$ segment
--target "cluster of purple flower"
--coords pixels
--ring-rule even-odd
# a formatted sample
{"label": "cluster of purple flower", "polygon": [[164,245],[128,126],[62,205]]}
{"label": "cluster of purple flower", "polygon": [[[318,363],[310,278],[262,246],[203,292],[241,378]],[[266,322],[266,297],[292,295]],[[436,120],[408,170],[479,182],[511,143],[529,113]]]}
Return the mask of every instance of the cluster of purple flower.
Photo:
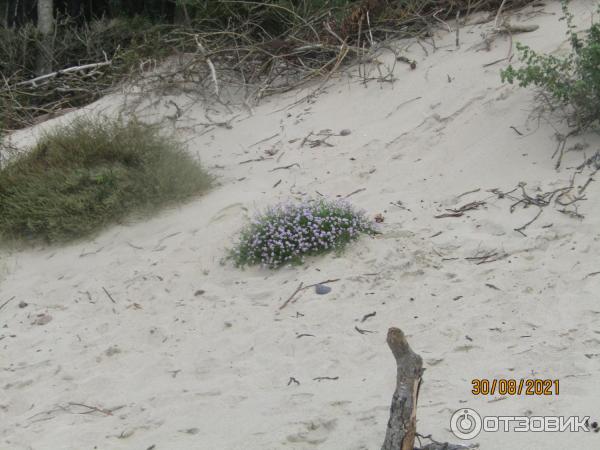
{"label": "cluster of purple flower", "polygon": [[300,262],[303,255],[315,254],[334,249],[340,249],[350,241],[357,238],[360,233],[372,233],[373,227],[363,211],[357,211],[348,203],[342,200],[330,201],[321,199],[298,203],[285,203],[269,208],[263,214],[258,214],[242,232],[240,241],[231,255],[238,266],[262,264],[271,268],[275,268],[287,263]]}

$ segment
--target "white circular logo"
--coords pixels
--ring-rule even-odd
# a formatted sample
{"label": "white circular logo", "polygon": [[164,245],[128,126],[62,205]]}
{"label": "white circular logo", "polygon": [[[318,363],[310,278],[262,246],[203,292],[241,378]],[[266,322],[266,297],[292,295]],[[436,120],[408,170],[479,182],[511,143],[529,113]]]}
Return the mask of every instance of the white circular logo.
{"label": "white circular logo", "polygon": [[464,440],[469,440],[475,438],[480,432],[482,428],[482,420],[479,414],[475,411],[473,409],[465,408],[456,411],[452,416],[450,422],[451,432],[458,438]]}

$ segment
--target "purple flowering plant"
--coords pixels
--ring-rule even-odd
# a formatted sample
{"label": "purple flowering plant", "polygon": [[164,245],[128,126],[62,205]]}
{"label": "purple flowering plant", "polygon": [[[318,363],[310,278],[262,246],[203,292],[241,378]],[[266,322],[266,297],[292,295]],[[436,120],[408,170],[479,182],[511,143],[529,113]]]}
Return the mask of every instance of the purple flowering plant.
{"label": "purple flowering plant", "polygon": [[321,254],[332,250],[341,251],[349,242],[358,238],[360,234],[373,234],[375,230],[373,224],[367,217],[365,212],[354,209],[349,203],[343,200],[332,200],[318,199],[297,203],[285,202],[269,208],[265,211],[257,214],[242,231],[239,241],[230,254],[237,267],[260,264],[270,268],[276,268],[286,264],[296,264],[303,262],[303,256]]}

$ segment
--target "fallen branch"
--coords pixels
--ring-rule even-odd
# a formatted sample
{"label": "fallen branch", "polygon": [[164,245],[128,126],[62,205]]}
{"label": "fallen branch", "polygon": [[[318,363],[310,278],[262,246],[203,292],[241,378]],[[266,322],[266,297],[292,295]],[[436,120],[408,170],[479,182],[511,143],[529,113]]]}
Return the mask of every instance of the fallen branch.
{"label": "fallen branch", "polygon": [[38,83],[42,81],[46,81],[50,79],[54,78],[60,75],[84,71],[92,68],[96,68],[105,66],[113,64],[111,60],[103,62],[89,64],[72,67],[47,74],[28,80],[20,82],[15,84],[14,87],[29,85],[35,87],[39,85]]}
{"label": "fallen branch", "polygon": [[480,188],[475,188],[477,189],[470,190],[458,195],[457,198],[460,198],[467,195],[472,193],[476,193],[480,191],[482,189]]}
{"label": "fallen branch", "polygon": [[106,294],[113,304],[116,304],[116,302],[112,296],[105,287],[102,287],[103,290]]}
{"label": "fallen branch", "polygon": [[481,206],[485,205],[485,201],[473,201],[455,209],[448,209],[446,210],[455,213],[460,213],[461,215],[468,211],[477,209]]}
{"label": "fallen branch", "polygon": [[464,214],[462,213],[445,213],[438,215],[434,216],[434,218],[440,219],[441,218],[456,217],[460,217]]}
{"label": "fallen branch", "polygon": [[317,377],[313,378],[314,381],[318,381],[319,382],[323,380],[332,380],[334,381],[339,379],[339,376],[331,377],[324,376],[322,377]]}
{"label": "fallen branch", "polygon": [[289,169],[295,166],[299,167],[300,169],[300,165],[298,163],[295,163],[285,166],[276,167],[276,168],[270,170],[269,172],[273,172],[278,170],[282,170]]}
{"label": "fallen branch", "polygon": [[368,319],[372,317],[376,316],[376,312],[374,310],[374,312],[366,314],[362,317],[361,322],[362,323],[363,323]]}
{"label": "fallen branch", "polygon": [[366,190],[366,188],[360,188],[346,195],[344,198],[349,198],[351,196]]}
{"label": "fallen branch", "polygon": [[376,333],[376,331],[374,331],[358,328],[360,327],[356,326],[354,328],[357,332],[361,334],[365,334]]}
{"label": "fallen branch", "polygon": [[479,256],[466,257],[465,260],[473,261],[477,261],[476,264],[478,265],[491,262],[497,261],[505,258],[509,255],[505,253],[500,254],[494,251],[483,255]]}
{"label": "fallen branch", "polygon": [[[471,210],[475,210],[487,203],[483,201],[473,201],[455,209],[445,209],[450,212],[434,216],[434,218],[461,217],[464,213]],[[477,190],[470,191],[460,195],[460,196],[479,191]]]}
{"label": "fallen branch", "polygon": [[589,277],[596,276],[596,275],[600,275],[600,271],[595,271],[597,272],[592,272],[587,274],[584,278],[585,279]]}
{"label": "fallen branch", "polygon": [[526,236],[526,234],[522,231],[524,230],[539,218],[543,211],[543,207],[540,207],[538,212],[535,217],[522,226],[518,228],[513,229],[518,232],[524,236]]}
{"label": "fallen branch", "polygon": [[211,75],[214,85],[215,91],[215,95],[219,98],[219,86],[215,67],[211,59],[207,56],[207,52],[202,44],[199,39],[200,39],[197,34],[194,38],[198,48],[200,51],[203,58],[205,58],[207,64],[210,70]]}
{"label": "fallen branch", "polygon": [[120,409],[124,407],[124,405],[111,409],[106,409],[75,402],[69,402],[68,405],[71,406],[77,406],[82,407],[87,409],[86,411],[77,413],[75,414],[88,414],[96,412],[100,413],[107,416],[111,416],[114,411],[118,409]]}
{"label": "fallen branch", "polygon": [[266,138],[260,140],[250,145],[249,148],[253,147],[257,145],[265,142],[278,136],[279,134],[280,133],[276,133]]}
{"label": "fallen branch", "polygon": [[286,307],[293,298],[294,298],[297,293],[301,291],[303,286],[303,282],[301,282],[294,292],[292,294],[279,308],[280,310]]}
{"label": "fallen branch", "polygon": [[515,126],[510,126],[509,128],[513,129],[519,136],[523,136],[523,133],[518,130]]}
{"label": "fallen branch", "polygon": [[302,281],[293,293],[279,308],[280,310],[286,307],[300,291],[302,291],[318,285],[322,285],[339,281],[341,279],[337,278],[339,279],[331,279],[316,283],[310,284],[311,285],[304,286]]}
{"label": "fallen branch", "polygon": [[1,305],[0,306],[0,311],[3,308],[16,297],[14,296],[12,297],[6,301]]}
{"label": "fallen branch", "polygon": [[260,158],[246,160],[238,163],[239,165],[246,164],[252,162],[259,162],[271,159],[274,159],[270,157],[265,157],[261,156]]}

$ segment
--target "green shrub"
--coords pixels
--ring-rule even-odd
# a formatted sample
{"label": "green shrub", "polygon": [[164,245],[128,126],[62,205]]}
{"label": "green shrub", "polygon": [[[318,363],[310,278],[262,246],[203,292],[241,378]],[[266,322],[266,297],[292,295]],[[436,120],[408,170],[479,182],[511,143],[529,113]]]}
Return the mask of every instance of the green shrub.
{"label": "green shrub", "polygon": [[230,255],[238,267],[260,264],[270,268],[276,268],[285,264],[302,262],[303,256],[320,254],[332,250],[340,251],[351,241],[358,238],[363,233],[372,234],[375,230],[364,212],[355,210],[350,204],[342,200],[332,201],[322,199],[314,201],[279,204],[256,216],[242,231],[239,242]]}
{"label": "green shrub", "polygon": [[[566,107],[574,125],[581,129],[598,123],[600,116],[600,52],[600,24],[595,23],[584,33],[582,39],[578,35],[573,24],[573,16],[568,7],[568,2],[562,0],[563,18],[567,24],[567,34],[570,44],[570,53],[564,57],[540,54],[525,45],[517,44],[520,59],[525,65],[517,69],[510,66],[501,72],[502,80],[511,83],[518,80],[519,86],[526,87],[532,84],[542,89],[553,107],[558,106]],[[600,13],[600,4],[598,9]]]}
{"label": "green shrub", "polygon": [[178,142],[160,135],[156,127],[133,121],[127,123],[106,119],[80,118],[68,125],[59,127],[41,137],[33,149],[10,163],[0,171],[0,235],[4,238],[41,239],[51,242],[62,241],[85,236],[112,222],[118,221],[133,212],[148,212],[158,207],[184,200],[209,188],[213,179],[186,153]]}

